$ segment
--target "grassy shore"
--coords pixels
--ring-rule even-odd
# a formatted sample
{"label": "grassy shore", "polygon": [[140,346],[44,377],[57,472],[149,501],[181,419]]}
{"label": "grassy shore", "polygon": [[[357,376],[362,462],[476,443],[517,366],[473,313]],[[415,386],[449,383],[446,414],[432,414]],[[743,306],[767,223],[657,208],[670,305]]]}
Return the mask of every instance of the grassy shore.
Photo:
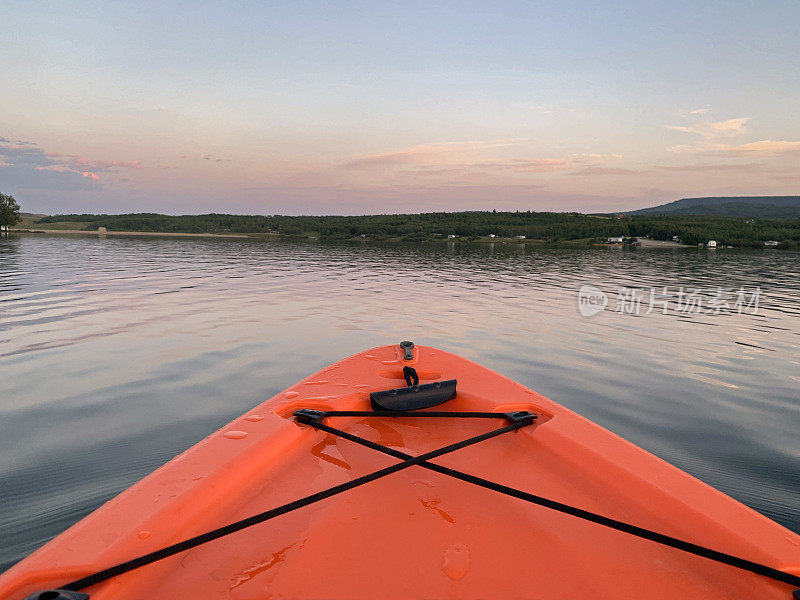
{"label": "grassy shore", "polygon": [[[68,235],[99,236],[127,236],[174,237],[194,237],[217,238],[238,238],[263,237],[263,235],[253,235],[234,233],[219,234],[213,233],[193,233],[171,232],[152,232],[130,231],[108,231],[102,232],[94,230],[63,228],[42,229],[34,228],[21,228],[17,227],[9,230],[14,233],[33,234]],[[73,223],[74,226],[80,223]]]}

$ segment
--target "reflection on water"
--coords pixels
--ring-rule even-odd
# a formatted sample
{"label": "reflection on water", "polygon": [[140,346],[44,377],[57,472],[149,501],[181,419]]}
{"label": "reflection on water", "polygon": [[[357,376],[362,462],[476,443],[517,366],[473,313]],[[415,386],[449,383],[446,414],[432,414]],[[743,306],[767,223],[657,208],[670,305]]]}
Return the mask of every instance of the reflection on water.
{"label": "reflection on water", "polygon": [[[519,245],[393,245],[292,243],[245,240],[34,237],[0,238],[0,516],[0,567],[6,567],[150,471],[250,407],[332,361],[367,348],[407,339],[457,352],[512,377],[640,445],[791,528],[800,532],[800,405],[800,282],[797,275],[798,253],[755,251],[564,249],[536,249]],[[657,311],[640,317],[606,311],[586,319],[577,310],[577,293],[587,283],[614,295],[620,286],[762,289],[759,314],[684,315]]]}

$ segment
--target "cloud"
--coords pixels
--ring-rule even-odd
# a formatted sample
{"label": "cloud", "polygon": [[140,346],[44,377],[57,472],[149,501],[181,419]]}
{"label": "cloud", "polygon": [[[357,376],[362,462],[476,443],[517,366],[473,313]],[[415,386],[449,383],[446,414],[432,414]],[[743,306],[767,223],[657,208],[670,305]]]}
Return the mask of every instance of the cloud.
{"label": "cloud", "polygon": [[96,172],[115,171],[120,168],[133,169],[141,169],[142,167],[138,161],[119,161],[91,160],[80,157],[76,155],[65,155],[57,153],[47,153],[48,157],[56,159],[59,164],[67,166],[70,170],[79,171],[84,170]]}
{"label": "cloud", "polygon": [[762,140],[729,147],[719,148],[714,151],[716,155],[728,157],[734,156],[772,156],[796,152],[800,151],[800,141],[772,140]]}
{"label": "cloud", "polygon": [[[518,157],[496,156],[494,150],[521,146],[528,139],[514,138],[476,141],[432,143],[414,146],[390,152],[359,157],[338,166],[346,170],[376,173],[382,177],[398,176],[404,178],[396,181],[405,181],[409,177],[422,177],[429,179],[448,178],[460,185],[470,182],[484,182],[497,177],[509,177],[539,173],[547,173],[567,168],[569,164],[566,159],[549,157]],[[514,148],[515,152],[519,153],[519,148]]]}
{"label": "cloud", "polygon": [[690,126],[666,126],[667,129],[687,133],[695,134],[706,140],[735,137],[744,133],[746,124],[751,119],[747,118],[734,118],[721,121],[700,123]]}
{"label": "cloud", "polygon": [[385,153],[362,156],[347,162],[341,165],[349,169],[362,169],[379,168],[396,165],[411,164],[442,164],[452,162],[460,157],[478,154],[486,150],[517,145],[528,140],[516,138],[515,139],[480,141],[452,142],[444,142],[419,145]]}
{"label": "cloud", "polygon": [[621,175],[631,175],[640,173],[640,171],[628,169],[611,167],[589,166],[569,173],[569,175],[578,176],[598,176]]}
{"label": "cloud", "polygon": [[693,134],[702,138],[697,143],[676,145],[667,148],[668,151],[676,153],[690,153],[729,158],[756,156],[776,156],[800,151],[800,141],[776,140],[762,140],[739,144],[723,141],[727,138],[736,138],[746,133],[746,126],[750,118],[735,118],[721,121],[700,123],[689,126],[666,126],[670,130]]}
{"label": "cloud", "polygon": [[[232,160],[230,159],[216,158],[209,154],[207,154],[202,157],[202,159],[208,161],[212,161],[216,163],[232,162]],[[186,158],[185,154],[180,158]]]}
{"label": "cloud", "polygon": [[569,159],[572,163],[579,164],[596,165],[608,159],[621,159],[624,155],[617,153],[606,154],[594,153],[574,153],[569,155]]}
{"label": "cloud", "polygon": [[693,164],[670,166],[654,166],[655,169],[677,172],[702,172],[725,171],[741,171],[757,169],[764,166],[760,163],[732,164],[714,164],[698,163]]}
{"label": "cloud", "polygon": [[420,165],[413,168],[405,169],[399,173],[409,175],[436,176],[477,174],[481,172],[536,173],[552,172],[566,168],[568,164],[565,160],[549,158],[545,159],[519,159],[473,162],[469,163],[461,163],[447,166],[429,165]]}
{"label": "cloud", "polygon": [[64,155],[57,153],[49,153],[34,143],[23,141],[11,143],[5,138],[0,138],[0,173],[0,181],[5,185],[23,189],[94,190],[103,172],[117,172],[119,168],[136,169],[140,168],[139,162],[96,160],[89,160],[76,155]]}
{"label": "cloud", "polygon": [[704,108],[699,108],[691,110],[688,114],[695,115],[704,114],[709,112],[712,110],[708,107],[702,107]]}
{"label": "cloud", "polygon": [[561,169],[567,166],[567,162],[561,159],[545,158],[547,159],[523,160],[517,160],[501,165],[502,168],[508,168],[515,171],[528,173],[533,172],[547,172]]}

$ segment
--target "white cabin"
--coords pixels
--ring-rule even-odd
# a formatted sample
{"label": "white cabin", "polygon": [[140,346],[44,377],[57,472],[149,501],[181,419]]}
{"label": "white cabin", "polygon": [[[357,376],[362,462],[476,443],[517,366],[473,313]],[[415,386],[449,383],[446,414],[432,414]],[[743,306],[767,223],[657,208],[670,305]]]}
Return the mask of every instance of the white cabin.
{"label": "white cabin", "polygon": [[707,247],[710,248],[715,248],[717,247],[717,243],[715,240],[711,240],[707,242]]}

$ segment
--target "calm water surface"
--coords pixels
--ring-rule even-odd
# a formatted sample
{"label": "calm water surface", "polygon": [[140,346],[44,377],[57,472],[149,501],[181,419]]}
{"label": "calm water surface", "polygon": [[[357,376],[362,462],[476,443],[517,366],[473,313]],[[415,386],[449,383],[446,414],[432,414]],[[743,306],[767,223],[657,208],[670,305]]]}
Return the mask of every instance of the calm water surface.
{"label": "calm water surface", "polygon": [[[354,245],[211,239],[24,237],[0,238],[0,569],[6,568],[149,472],[254,405],[331,362],[367,348],[408,339],[456,352],[512,377],[640,445],[792,529],[800,532],[800,254],[794,252],[721,250],[534,249],[520,245]],[[647,313],[650,287],[762,290],[757,314],[684,314],[674,308]],[[577,292],[585,283],[597,286],[610,295],[609,309],[587,319],[578,312]],[[641,286],[645,296],[639,316],[614,312],[620,286]]]}

